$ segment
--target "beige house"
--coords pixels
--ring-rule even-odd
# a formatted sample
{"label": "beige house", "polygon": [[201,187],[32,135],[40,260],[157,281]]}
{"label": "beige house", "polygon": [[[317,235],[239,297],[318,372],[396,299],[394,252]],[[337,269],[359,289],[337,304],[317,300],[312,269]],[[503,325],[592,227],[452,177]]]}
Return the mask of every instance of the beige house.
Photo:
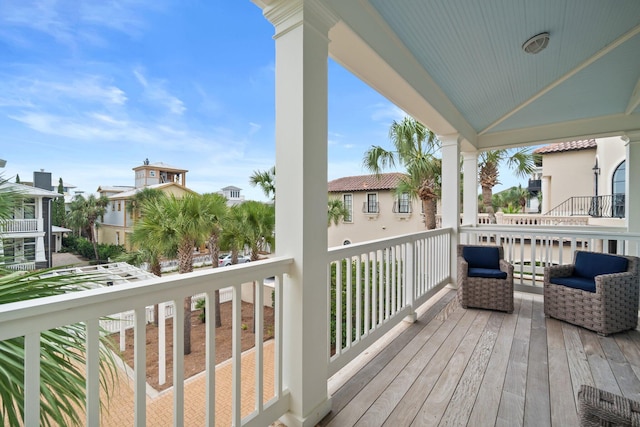
{"label": "beige house", "polygon": [[328,183],[329,198],[339,198],[349,212],[348,217],[337,225],[332,223],[328,229],[328,246],[331,247],[390,237],[418,231],[424,230],[423,216],[421,212],[421,202],[412,199],[406,193],[400,196],[396,195],[396,188],[403,173],[385,173],[378,176],[373,175],[351,176],[336,179]]}
{"label": "beige house", "polygon": [[542,201],[542,213],[548,215],[574,216],[579,215],[587,215],[591,217],[590,223],[601,225],[623,226],[625,217],[626,149],[624,141],[619,137],[607,137],[609,138],[588,139],[562,142],[541,147],[534,152],[542,156],[542,174],[541,179]]}
{"label": "beige house", "polygon": [[124,245],[127,249],[131,248],[127,237],[132,231],[136,218],[134,218],[135,213],[130,211],[127,206],[137,193],[146,188],[159,190],[167,194],[171,194],[180,197],[187,193],[196,193],[184,186],[187,170],[174,167],[160,162],[151,164],[146,159],[143,165],[133,168],[135,172],[135,187],[127,186],[102,186],[97,189],[98,193],[107,197],[109,201],[105,214],[98,228],[98,242],[108,244]]}

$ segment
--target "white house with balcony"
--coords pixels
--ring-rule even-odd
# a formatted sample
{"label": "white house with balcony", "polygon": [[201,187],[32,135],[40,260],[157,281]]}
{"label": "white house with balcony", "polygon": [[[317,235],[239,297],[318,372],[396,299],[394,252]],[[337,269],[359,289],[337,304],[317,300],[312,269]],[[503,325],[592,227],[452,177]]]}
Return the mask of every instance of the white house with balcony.
{"label": "white house with balcony", "polygon": [[[100,424],[97,342],[99,317],[130,310],[135,312],[136,369],[133,374],[133,425],[146,426],[145,307],[174,300],[173,426],[185,425],[185,409],[193,400],[186,398],[182,354],[183,298],[203,292],[211,302],[215,291],[231,285],[236,302],[243,283],[275,277],[276,332],[271,354],[258,332],[249,370],[238,345],[233,347],[230,425],[265,426],[279,418],[286,426],[345,425],[579,425],[577,395],[580,384],[594,384],[636,399],[640,392],[638,331],[618,337],[601,337],[544,316],[537,281],[544,263],[570,263],[570,255],[579,248],[638,255],[640,242],[640,186],[640,134],[640,2],[633,0],[577,1],[535,0],[526,2],[482,1],[430,2],[411,0],[253,0],[274,27],[277,185],[276,256],[266,261],[154,279],[140,283],[0,306],[0,339],[25,336],[25,426],[38,426],[40,397],[39,331],[55,326],[85,321],[89,332],[87,426]],[[442,143],[442,229],[327,249],[327,107],[329,57],[435,132]],[[625,150],[625,216],[621,227],[549,227],[477,225],[477,165],[480,151],[611,136],[623,138]],[[448,291],[444,300],[438,291],[456,283],[456,245],[465,242],[502,242],[507,260],[515,263],[528,256],[532,272],[518,271],[517,311],[510,315],[459,308]],[[209,364],[204,377],[205,397],[198,406],[204,425],[214,425],[223,412],[216,407],[216,370]],[[363,362],[357,375],[341,369],[369,350],[397,325],[405,332],[384,344],[371,363]],[[240,303],[233,307],[235,343],[242,333]],[[215,352],[215,327],[207,322],[207,354]],[[330,387],[338,371],[345,379],[343,388]],[[460,200],[460,164],[464,173],[464,198]],[[257,331],[261,331],[261,311],[256,311]],[[531,244],[523,255],[523,239]]]}
{"label": "white house with balcony", "polygon": [[25,270],[31,270],[52,267],[51,253],[55,251],[55,237],[52,232],[51,215],[51,202],[55,198],[64,196],[59,193],[31,186],[6,182],[0,187],[0,191],[14,191],[20,193],[23,197],[19,205],[15,207],[12,218],[0,224],[0,259],[12,269]]}

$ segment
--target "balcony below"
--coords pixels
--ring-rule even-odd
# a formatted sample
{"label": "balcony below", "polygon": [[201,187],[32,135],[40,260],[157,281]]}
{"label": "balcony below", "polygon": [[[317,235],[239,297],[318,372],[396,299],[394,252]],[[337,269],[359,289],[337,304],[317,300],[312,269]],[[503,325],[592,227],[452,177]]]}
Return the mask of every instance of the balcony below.
{"label": "balcony below", "polygon": [[581,384],[588,384],[634,399],[640,398],[640,334],[637,330],[603,337],[584,329],[557,320],[543,317],[543,296],[516,292],[514,314],[461,308],[455,298],[455,291],[442,290],[443,296],[421,315],[416,323],[409,326],[333,393],[332,412],[322,421],[321,426],[394,426],[425,425],[482,426],[495,425],[578,426],[577,393]]}

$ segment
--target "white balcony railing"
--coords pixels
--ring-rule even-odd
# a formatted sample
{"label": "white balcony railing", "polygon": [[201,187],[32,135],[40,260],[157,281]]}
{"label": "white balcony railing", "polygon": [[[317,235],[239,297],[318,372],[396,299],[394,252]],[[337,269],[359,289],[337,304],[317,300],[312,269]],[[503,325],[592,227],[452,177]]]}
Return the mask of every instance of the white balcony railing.
{"label": "white balcony railing", "polygon": [[[288,273],[293,261],[289,258],[275,258],[268,260],[220,269],[208,269],[184,275],[175,275],[142,281],[125,286],[116,286],[93,289],[58,296],[0,305],[0,340],[25,337],[25,426],[39,425],[40,386],[39,335],[43,330],[83,322],[87,329],[87,377],[88,391],[86,425],[100,425],[100,394],[98,388],[98,352],[94,351],[97,345],[99,321],[105,317],[113,317],[124,311],[133,311],[135,320],[134,331],[135,361],[132,382],[134,386],[134,424],[143,427],[146,423],[146,360],[145,331],[147,307],[171,301],[174,307],[173,324],[174,335],[173,358],[173,425],[184,425],[184,408],[185,398],[183,342],[184,311],[183,298],[204,293],[207,298],[207,313],[213,313],[213,295],[216,290],[232,287],[232,381],[231,412],[233,425],[264,426],[270,423],[288,410],[289,397],[282,380],[282,301],[283,295],[282,276]],[[241,341],[241,285],[255,281],[260,282],[275,276],[274,342],[273,390],[265,390],[263,346],[263,293],[257,291],[255,309],[256,328],[254,357],[255,368],[249,384],[242,384]],[[215,393],[216,371],[212,363],[206,363],[206,425],[213,425],[215,417]],[[215,359],[215,322],[206,320],[207,361]],[[242,392],[248,388],[253,391],[252,409],[243,411]]]}
{"label": "white balcony railing", "polygon": [[[100,318],[128,311],[134,312],[134,345],[138,350],[135,356],[133,377],[135,425],[146,425],[145,325],[147,306],[173,301],[174,359],[173,377],[174,425],[183,425],[185,396],[182,352],[184,312],[183,301],[186,296],[204,294],[212,303],[214,291],[229,287],[232,291],[233,335],[231,416],[233,425],[265,426],[289,411],[290,397],[282,378],[284,356],[282,315],[288,308],[283,306],[283,276],[291,271],[293,260],[288,258],[273,259],[221,269],[209,269],[185,275],[175,275],[139,282],[126,286],[116,286],[0,306],[0,340],[25,336],[25,360],[27,376],[25,383],[25,425],[37,425],[39,406],[39,357],[39,333],[44,329],[81,322],[87,324],[88,348],[95,348]],[[329,324],[328,349],[329,376],[333,375],[406,317],[414,315],[417,308],[451,280],[452,229],[438,229],[381,240],[328,249],[327,256],[329,308],[326,319]],[[543,267],[551,263],[570,263],[575,250],[582,249],[630,254],[638,254],[640,234],[629,234],[617,229],[574,227],[496,226],[461,226],[460,235],[463,242],[499,242],[504,245],[506,258],[516,265],[515,281],[520,290],[540,292]],[[255,367],[249,381],[253,391],[250,409],[243,409],[242,378],[240,297],[242,283],[259,282],[275,276],[274,366],[264,366],[262,335],[263,292],[256,292],[256,318]],[[206,371],[206,425],[214,425],[216,370],[209,364]],[[97,425],[100,417],[100,397],[97,388],[88,391],[87,425]],[[88,384],[97,381],[97,353],[89,353],[87,362]],[[207,320],[207,360],[215,351],[215,329],[212,321]],[[266,368],[273,371],[273,390],[264,390]]]}
{"label": "white balcony railing", "polygon": [[3,222],[0,226],[0,230],[5,234],[12,233],[35,232],[38,231],[38,219],[12,219]]}
{"label": "white balcony railing", "polygon": [[573,262],[573,258],[575,250],[587,250],[591,251],[631,255],[637,256],[640,251],[640,233],[628,233],[623,229],[599,227],[579,227],[573,226],[548,228],[536,226],[477,225],[479,226],[464,226],[460,228],[461,241],[471,243],[501,243],[505,250],[505,258],[514,265],[514,284],[517,290],[538,293],[542,292],[543,283],[544,267],[549,265],[564,264],[569,264]]}
{"label": "white balcony railing", "polygon": [[333,375],[406,317],[415,313],[415,309],[450,281],[451,229],[439,229],[427,232],[422,232],[376,241],[333,248],[329,250],[328,293],[330,310],[329,329],[330,337],[329,374]]}

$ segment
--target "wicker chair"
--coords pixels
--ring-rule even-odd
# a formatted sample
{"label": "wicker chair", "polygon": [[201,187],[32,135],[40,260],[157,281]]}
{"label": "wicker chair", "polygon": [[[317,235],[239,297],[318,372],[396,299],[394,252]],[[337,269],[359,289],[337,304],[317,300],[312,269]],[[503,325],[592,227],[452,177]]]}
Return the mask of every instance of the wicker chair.
{"label": "wicker chair", "polygon": [[544,276],[544,314],[591,330],[603,335],[608,335],[613,333],[636,328],[638,321],[640,266],[640,259],[636,257],[604,254],[576,250],[574,264],[545,267]]}
{"label": "wicker chair", "polygon": [[496,246],[484,245],[480,246],[470,245],[458,245],[457,252],[458,268],[457,282],[458,286],[457,293],[458,300],[462,307],[466,308],[470,307],[497,310],[512,313],[514,309],[513,278],[513,266],[505,260],[502,246]]}
{"label": "wicker chair", "polygon": [[620,426],[640,426],[640,403],[630,399],[586,385],[581,385],[578,395],[578,407],[581,427]]}

